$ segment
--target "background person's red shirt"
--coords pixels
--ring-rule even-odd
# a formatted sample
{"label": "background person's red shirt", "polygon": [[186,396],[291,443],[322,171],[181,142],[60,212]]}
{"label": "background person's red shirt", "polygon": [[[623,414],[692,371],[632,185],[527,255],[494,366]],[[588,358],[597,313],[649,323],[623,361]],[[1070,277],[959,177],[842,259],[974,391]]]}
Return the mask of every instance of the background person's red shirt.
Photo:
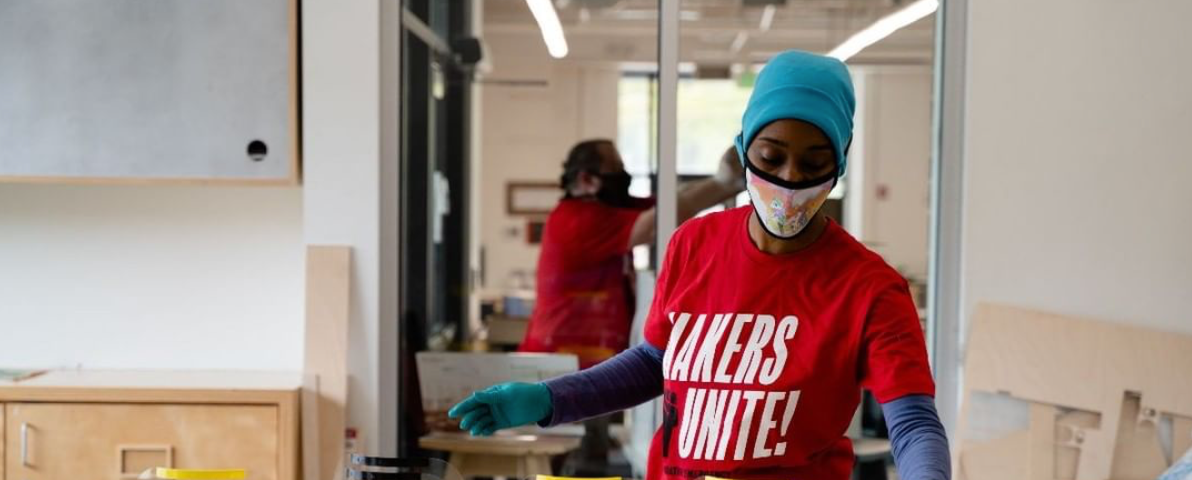
{"label": "background person's red shirt", "polygon": [[709,475],[737,479],[781,479],[848,480],[854,460],[850,441],[844,435],[858,405],[862,388],[870,389],[881,403],[912,394],[935,395],[921,326],[905,280],[876,254],[868,250],[833,221],[814,244],[792,255],[772,256],[758,250],[748,236],[747,221],[754,210],[746,206],[687,222],[673,237],[658,283],[644,333],[648,342],[664,351],[664,424],[653,440],[647,479],[690,479]]}
{"label": "background person's red shirt", "polygon": [[579,357],[581,368],[587,368],[627,348],[634,303],[634,274],[629,243],[634,224],[643,211],[653,203],[641,198],[633,208],[614,207],[595,200],[564,198],[549,216],[544,227],[539,260],[537,266],[537,295],[535,307],[520,349],[524,352],[550,352],[573,353]]}

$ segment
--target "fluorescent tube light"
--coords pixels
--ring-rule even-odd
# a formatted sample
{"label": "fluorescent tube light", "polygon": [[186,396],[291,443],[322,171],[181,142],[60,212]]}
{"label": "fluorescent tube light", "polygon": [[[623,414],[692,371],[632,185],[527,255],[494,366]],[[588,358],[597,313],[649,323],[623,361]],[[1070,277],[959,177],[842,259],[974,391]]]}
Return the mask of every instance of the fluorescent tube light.
{"label": "fluorescent tube light", "polygon": [[935,12],[939,6],[939,0],[918,0],[910,5],[879,20],[863,30],[855,34],[831,51],[828,56],[834,57],[842,61],[846,61],[864,49],[882,40],[898,30],[907,26]]}
{"label": "fluorescent tube light", "polygon": [[568,46],[556,11],[551,0],[525,0],[540,29],[544,41],[551,56],[555,58],[564,58],[568,53]]}
{"label": "fluorescent tube light", "polygon": [[736,54],[740,52],[748,39],[748,35],[743,30],[737,33],[730,47],[730,51],[732,54]]}
{"label": "fluorescent tube light", "polygon": [[763,32],[768,32],[771,28],[776,10],[776,5],[770,4],[765,6],[762,15],[759,26],[759,30]]}
{"label": "fluorescent tube light", "polygon": [[[656,20],[658,17],[658,9],[620,9],[606,12],[605,16],[621,20],[639,21],[650,20]],[[681,10],[678,18],[682,21],[698,21],[702,19],[702,12],[694,10]]]}

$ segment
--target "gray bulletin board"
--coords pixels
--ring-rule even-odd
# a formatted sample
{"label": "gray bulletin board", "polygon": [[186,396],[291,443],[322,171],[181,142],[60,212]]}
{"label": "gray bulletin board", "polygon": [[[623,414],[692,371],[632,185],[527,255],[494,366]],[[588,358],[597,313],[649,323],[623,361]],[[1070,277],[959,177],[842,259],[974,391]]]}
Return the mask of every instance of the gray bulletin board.
{"label": "gray bulletin board", "polygon": [[0,0],[0,181],[121,180],[241,181],[290,184],[298,179],[297,0]]}

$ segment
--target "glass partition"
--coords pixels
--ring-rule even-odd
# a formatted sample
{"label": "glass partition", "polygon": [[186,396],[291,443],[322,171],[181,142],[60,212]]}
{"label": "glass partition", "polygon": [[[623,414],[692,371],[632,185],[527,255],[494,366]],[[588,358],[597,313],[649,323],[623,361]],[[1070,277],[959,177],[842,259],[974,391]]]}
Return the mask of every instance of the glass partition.
{"label": "glass partition", "polygon": [[[434,96],[435,68],[451,73],[452,55],[421,56],[419,38],[407,45],[406,69],[415,73],[429,59],[428,70],[409,80],[405,126],[418,136],[405,144],[410,152],[416,151],[426,130],[446,128],[448,132],[429,134],[431,158],[453,159],[452,142],[466,142],[467,182],[452,181],[450,167],[422,170],[411,163],[413,177],[407,176],[404,209],[431,218],[442,208],[441,197],[434,195],[436,170],[447,176],[451,194],[445,208],[453,213],[462,208],[468,213],[463,232],[442,229],[444,250],[410,249],[405,257],[419,267],[402,280],[409,297],[427,304],[422,314],[430,328],[414,337],[423,342],[412,351],[458,352],[462,355],[509,354],[480,361],[488,373],[467,371],[484,377],[444,379],[444,374],[412,375],[424,402],[407,404],[411,421],[424,423],[419,435],[452,434],[457,420],[445,419],[444,406],[460,401],[476,385],[512,380],[518,375],[500,368],[504,360],[519,361],[518,349],[549,355],[570,355],[580,368],[610,357],[641,340],[630,324],[641,317],[651,297],[653,231],[584,247],[584,238],[601,237],[614,222],[628,231],[624,209],[646,211],[659,194],[657,182],[657,92],[659,1],[592,1],[487,0],[470,2],[444,2],[450,19],[457,3],[470,4],[472,34],[482,42],[484,59],[468,75],[466,134],[460,135],[440,117],[453,118],[453,78],[448,76],[446,95],[440,101]],[[594,421],[584,425],[547,431],[582,441],[589,458],[569,457],[556,473],[600,473],[632,475],[636,469],[610,440],[630,428],[624,416]],[[629,175],[628,199],[609,199],[578,187],[581,170],[586,182],[617,169],[593,164],[569,169],[564,165],[575,147],[588,140],[607,140],[612,150],[597,148],[600,157],[617,157]],[[533,315],[541,315],[547,323],[578,315],[582,325],[605,324],[589,337],[578,338],[559,329],[527,334]],[[420,7],[429,31],[438,33],[452,49],[457,33],[443,33],[436,1]],[[552,214],[567,198],[600,211],[552,222]],[[433,247],[439,233],[432,220],[419,227],[406,224],[406,236]],[[464,283],[443,280],[454,269],[447,263],[458,255],[472,255]],[[468,300],[461,315],[451,311],[453,292],[462,292]],[[611,274],[616,282],[578,288],[594,275]],[[543,432],[533,431],[499,435],[501,441],[514,442]],[[434,325],[458,326],[458,336],[435,335]],[[560,266],[558,262],[586,257],[596,266]],[[551,249],[571,249],[554,260],[544,259]],[[543,291],[559,312],[548,316]],[[569,284],[560,302],[558,290],[544,284]],[[414,362],[421,372],[424,363],[438,357],[423,355]],[[462,250],[450,248],[455,237],[464,237]],[[605,320],[591,311],[616,311]],[[461,188],[467,192],[457,204],[455,192]],[[651,429],[652,418],[636,424]],[[499,476],[522,477],[518,471]],[[633,269],[636,258],[643,271]],[[642,132],[632,138],[624,132]]]}
{"label": "glass partition", "polygon": [[[514,352],[570,356],[581,370],[641,342],[644,318],[653,295],[661,251],[675,226],[688,218],[734,208],[752,209],[732,143],[760,70],[774,55],[793,48],[845,58],[856,89],[857,107],[847,172],[822,206],[824,213],[906,276],[919,306],[927,276],[934,30],[932,14],[913,20],[893,33],[856,48],[850,42],[879,21],[904,10],[907,2],[746,0],[730,2],[706,0],[485,0],[470,2],[468,29],[452,30],[454,6],[411,2],[426,15],[423,23],[451,49],[462,31],[469,31],[483,43],[483,61],[462,75],[454,68],[459,52],[436,52],[434,43],[412,38],[406,43],[405,116],[407,163],[403,209],[425,220],[418,229],[402,222],[423,247],[409,249],[402,259],[416,265],[403,280],[405,294],[426,306],[418,312],[427,327],[413,351],[432,350],[506,355],[467,360],[489,366],[472,373],[484,378],[417,378],[423,397],[435,395],[435,421],[418,434],[452,433],[444,408],[465,398],[471,389],[442,389],[443,385],[500,383],[519,376],[496,367],[525,357]],[[651,439],[677,408],[655,401],[618,417],[587,423],[582,443],[586,457],[571,456],[555,466],[559,473],[586,476],[640,476],[646,467]],[[603,334],[594,342],[576,340],[575,331],[602,329],[602,321],[559,302],[559,286],[588,305],[617,305],[613,317],[627,325],[612,342]],[[613,212],[588,217],[556,215],[567,202],[625,209],[633,197],[649,200],[639,206],[653,215],[648,238],[637,239],[637,221],[625,223]],[[849,434],[858,442],[878,441],[886,433],[874,401],[866,400]],[[595,275],[575,265],[612,260],[627,262],[615,274],[617,290],[575,287]],[[496,435],[502,441],[580,433],[532,430]],[[627,198],[604,197],[620,170],[628,174]],[[874,478],[886,458],[880,451],[858,474]],[[598,240],[617,228],[627,231],[612,250]],[[727,164],[737,183],[718,188]],[[598,160],[575,167],[581,149]],[[691,195],[691,188],[713,189],[715,194]]]}

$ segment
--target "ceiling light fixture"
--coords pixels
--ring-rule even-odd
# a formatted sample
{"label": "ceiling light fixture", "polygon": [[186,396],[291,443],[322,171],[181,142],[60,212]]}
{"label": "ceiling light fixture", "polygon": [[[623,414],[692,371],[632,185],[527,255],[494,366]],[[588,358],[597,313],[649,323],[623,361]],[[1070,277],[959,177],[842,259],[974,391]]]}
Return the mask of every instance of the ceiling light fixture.
{"label": "ceiling light fixture", "polygon": [[544,41],[551,56],[555,58],[564,58],[568,53],[568,47],[559,18],[551,0],[525,0],[540,29]]}
{"label": "ceiling light fixture", "polygon": [[776,10],[775,4],[765,5],[760,21],[759,28],[761,32],[768,32],[771,28]]}
{"label": "ceiling light fixture", "polygon": [[865,29],[855,34],[831,51],[828,56],[834,57],[842,61],[846,61],[864,49],[880,41],[895,32],[935,12],[939,6],[939,0],[919,0],[900,10],[880,19]]}
{"label": "ceiling light fixture", "polygon": [[730,51],[732,54],[736,54],[740,52],[748,39],[747,33],[743,31],[739,31],[733,41],[730,47]]}
{"label": "ceiling light fixture", "polygon": [[[618,20],[641,21],[656,20],[658,17],[658,9],[630,9],[618,8],[604,13],[606,17],[613,18]],[[687,21],[692,22],[699,21],[703,18],[701,12],[696,10],[680,10],[679,15],[680,21]]]}

